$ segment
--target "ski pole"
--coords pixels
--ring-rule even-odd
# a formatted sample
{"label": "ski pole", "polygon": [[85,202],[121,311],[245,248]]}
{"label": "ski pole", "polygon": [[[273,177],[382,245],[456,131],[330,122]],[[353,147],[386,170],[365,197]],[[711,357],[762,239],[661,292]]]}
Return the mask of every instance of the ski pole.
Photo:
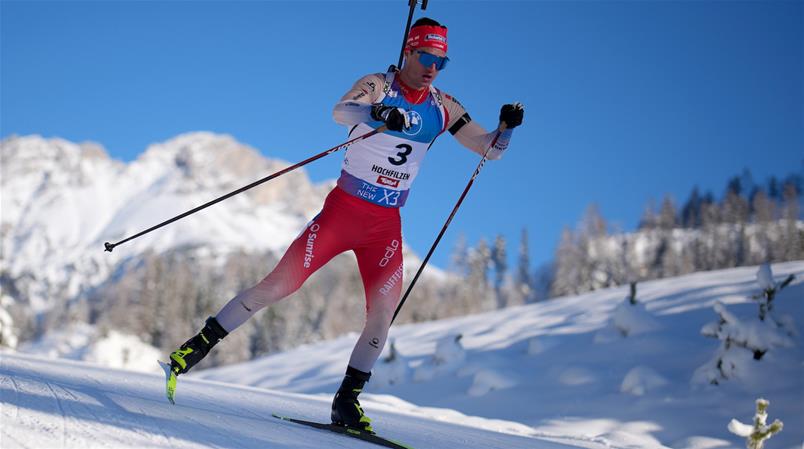
{"label": "ski pole", "polygon": [[172,218],[120,241],[115,243],[104,242],[105,251],[112,252],[115,247],[129,241],[174,222],[227,199],[296,169],[332,153],[348,147],[356,142],[360,141],[379,133],[383,132],[388,128],[384,125],[376,129],[343,143],[315,155],[298,163],[288,167],[222,196]]}
{"label": "ski pole", "polygon": [[[409,5],[410,7],[402,43],[402,47],[400,53],[398,63],[396,67],[401,68],[403,60],[404,51],[408,37],[413,15],[415,10],[416,5],[418,4],[418,0],[409,0]],[[421,8],[422,10],[426,10],[428,0],[423,0]]]}
{"label": "ski pole", "polygon": [[406,300],[424,269],[433,253],[454,217],[472,185],[475,179],[479,174],[485,163],[491,150],[495,145],[499,137],[506,128],[506,125],[503,121],[500,125],[494,137],[462,193],[449,216],[438,235],[427,254],[397,307],[393,317],[391,323],[395,320]]}

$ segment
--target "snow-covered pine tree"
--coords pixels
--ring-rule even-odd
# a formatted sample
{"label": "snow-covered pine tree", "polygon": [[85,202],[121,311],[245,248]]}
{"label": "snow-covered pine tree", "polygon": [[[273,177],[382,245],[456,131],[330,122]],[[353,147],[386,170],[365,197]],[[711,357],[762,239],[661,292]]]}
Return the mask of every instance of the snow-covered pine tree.
{"label": "snow-covered pine tree", "polygon": [[691,192],[687,201],[682,208],[681,215],[681,224],[686,228],[698,228],[701,224],[701,207],[702,199],[697,185],[695,186]]}
{"label": "snow-covered pine tree", "polygon": [[760,299],[760,312],[757,320],[749,318],[741,319],[727,309],[724,304],[717,302],[713,308],[719,317],[718,321],[707,324],[700,330],[703,336],[719,339],[721,343],[713,359],[697,369],[693,377],[693,382],[717,385],[722,381],[738,377],[752,367],[752,361],[759,361],[773,347],[788,347],[793,345],[790,335],[796,332],[791,316],[778,319],[772,315],[766,301],[765,292],[770,291],[774,293],[790,283],[792,278],[778,284],[774,282],[769,265],[765,264],[761,266],[757,273],[757,281],[764,294],[754,296],[754,299]]}
{"label": "snow-covered pine tree", "polygon": [[647,204],[644,209],[638,226],[639,230],[648,230],[655,229],[658,225],[658,217],[655,211],[655,204],[653,199],[649,199]]}
{"label": "snow-covered pine tree", "polygon": [[768,197],[764,191],[758,190],[753,196],[751,200],[751,207],[753,212],[754,224],[757,228],[755,257],[761,261],[774,260],[778,259],[773,243],[772,234],[776,217],[776,204]]}
{"label": "snow-covered pine tree", "polygon": [[765,399],[761,398],[756,400],[756,411],[752,425],[745,424],[733,418],[728,425],[728,428],[731,433],[746,438],[746,447],[749,449],[762,449],[766,441],[774,435],[782,431],[783,427],[783,422],[776,418],[770,425],[766,425],[768,416],[767,411],[770,402]]}
{"label": "snow-covered pine tree", "polygon": [[494,273],[494,291],[498,310],[504,308],[508,303],[507,292],[504,291],[503,286],[507,273],[508,266],[507,261],[506,241],[502,234],[498,234],[494,241],[490,256],[491,263]]}
{"label": "snow-covered pine tree", "polygon": [[521,232],[516,276],[515,279],[515,285],[523,302],[526,303],[532,302],[534,290],[534,281],[530,266],[530,254],[527,228],[523,228]]}
{"label": "snow-covered pine tree", "polygon": [[[492,310],[498,305],[494,297],[494,292],[489,282],[489,270],[491,267],[491,250],[486,240],[482,237],[476,247],[469,253],[469,274],[467,279],[467,283],[471,289],[473,297],[471,303],[478,304],[480,310],[485,311]],[[469,311],[476,310],[474,306],[470,306]]]}
{"label": "snow-covered pine tree", "polygon": [[465,276],[468,272],[468,247],[465,234],[461,233],[457,238],[451,254],[450,263],[450,271],[461,276]]}
{"label": "snow-covered pine tree", "polygon": [[608,226],[597,205],[593,203],[587,209],[579,225],[578,245],[582,256],[580,268],[581,272],[581,288],[586,291],[608,287],[613,285],[613,275],[610,266],[610,253],[606,237],[608,233]]}
{"label": "snow-covered pine tree", "polygon": [[663,230],[670,231],[678,227],[677,210],[674,199],[669,195],[665,195],[662,201],[658,217],[658,227]]}
{"label": "snow-covered pine tree", "polygon": [[7,310],[14,302],[12,298],[6,295],[0,289],[0,347],[16,348],[18,340],[14,327],[14,321],[12,315]]}
{"label": "snow-covered pine tree", "polygon": [[577,243],[574,232],[568,228],[564,228],[555,256],[555,274],[550,287],[550,296],[553,297],[576,294],[586,290],[581,289],[582,277],[580,267],[583,257]]}
{"label": "snow-covered pine tree", "polygon": [[[757,281],[761,289],[761,293],[753,296],[752,299],[758,300],[759,310],[758,314],[760,321],[764,321],[773,310],[773,302],[777,293],[789,285],[796,277],[791,274],[783,281],[778,283],[774,280],[770,265],[766,263],[760,266],[757,273]],[[781,326],[781,323],[776,323]]]}
{"label": "snow-covered pine tree", "polygon": [[747,200],[740,193],[741,191],[740,182],[733,182],[726,194],[723,200],[722,209],[723,218],[725,222],[731,224],[727,228],[728,238],[733,244],[722,246],[721,251],[722,259],[721,263],[728,267],[743,266],[747,257],[745,245],[745,227],[749,219],[749,205]]}
{"label": "snow-covered pine tree", "polygon": [[783,246],[780,250],[783,255],[783,260],[796,260],[800,258],[804,255],[804,231],[798,227],[800,210],[798,196],[798,191],[794,183],[788,182],[784,184],[783,199],[783,204],[782,217],[784,225],[782,242]]}
{"label": "snow-covered pine tree", "polygon": [[721,213],[719,205],[715,202],[711,191],[704,195],[701,206],[702,240],[701,251],[701,264],[697,269],[705,271],[716,269],[719,265],[718,248],[720,240],[718,234],[719,226],[721,223]]}

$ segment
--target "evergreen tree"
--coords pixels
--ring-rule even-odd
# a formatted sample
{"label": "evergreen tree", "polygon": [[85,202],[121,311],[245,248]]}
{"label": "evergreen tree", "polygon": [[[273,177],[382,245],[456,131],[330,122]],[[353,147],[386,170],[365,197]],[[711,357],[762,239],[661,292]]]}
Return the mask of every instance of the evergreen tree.
{"label": "evergreen tree", "polygon": [[638,230],[648,230],[655,229],[658,222],[658,218],[655,211],[655,205],[653,199],[650,199],[644,210],[638,226]]}
{"label": "evergreen tree", "polygon": [[723,202],[723,217],[725,222],[729,224],[729,240],[733,243],[729,247],[723,262],[725,266],[730,267],[740,266],[745,264],[747,258],[746,249],[747,244],[746,240],[745,227],[749,220],[749,205],[746,199],[742,196],[733,191],[729,191],[726,196]]}
{"label": "evergreen tree", "polygon": [[733,418],[728,425],[729,431],[739,436],[746,438],[746,449],[763,449],[765,442],[774,435],[782,431],[784,426],[782,421],[776,419],[769,426],[767,423],[767,410],[770,402],[765,399],[761,398],[756,401],[756,411],[752,425],[744,424]]}
{"label": "evergreen tree", "polygon": [[663,198],[658,218],[658,227],[663,230],[667,231],[676,228],[678,223],[676,207],[674,202],[671,196],[667,195]]}
{"label": "evergreen tree", "polygon": [[741,178],[737,176],[735,176],[728,181],[726,191],[724,197],[730,193],[738,196],[742,194],[743,190]]}
{"label": "evergreen tree", "polygon": [[723,221],[730,224],[746,224],[749,220],[749,205],[747,199],[733,191],[728,191],[723,201],[722,210]]}
{"label": "evergreen tree", "polygon": [[493,248],[491,248],[490,260],[494,271],[494,289],[498,309],[504,308],[507,304],[507,299],[502,287],[507,273],[508,263],[507,265],[506,242],[502,234],[498,234],[495,239]]}
{"label": "evergreen tree", "polygon": [[538,266],[533,274],[533,288],[531,296],[531,301],[536,301],[545,300],[552,297],[551,290],[553,286],[557,271],[555,261],[551,261]]}
{"label": "evergreen tree", "polygon": [[690,196],[682,209],[682,225],[686,228],[699,228],[701,225],[701,210],[702,200],[697,186],[695,186],[690,194]]}
{"label": "evergreen tree", "polygon": [[607,236],[607,224],[601,213],[597,204],[593,203],[587,207],[586,211],[581,221],[580,231],[582,236],[591,239]]}
{"label": "evergreen tree", "polygon": [[470,254],[469,263],[469,274],[468,283],[476,294],[476,298],[482,310],[491,310],[496,307],[496,301],[492,298],[493,294],[489,280],[489,270],[491,266],[491,250],[486,240],[482,237],[477,245]]}
{"label": "evergreen tree", "polygon": [[751,208],[754,212],[754,223],[770,223],[776,219],[776,205],[762,190],[758,190],[751,200]]}
{"label": "evergreen tree", "polygon": [[768,196],[772,201],[781,202],[782,200],[782,193],[779,182],[775,176],[772,176],[768,182],[767,192]]}
{"label": "evergreen tree", "polygon": [[458,277],[451,285],[448,301],[436,306],[447,316],[459,316],[495,309],[497,304],[492,286],[489,280],[489,270],[491,266],[491,251],[485,239],[481,239],[476,246],[466,252],[466,269],[465,274]]}
{"label": "evergreen tree", "polygon": [[704,196],[701,202],[701,223],[702,227],[709,227],[717,225],[721,222],[720,209],[717,203],[715,202],[713,194],[711,192],[707,192]]}
{"label": "evergreen tree", "polygon": [[596,204],[591,204],[586,211],[579,226],[578,247],[582,256],[580,260],[581,281],[583,282],[580,286],[584,291],[607,287],[612,284],[612,271],[609,264],[606,238],[607,234],[607,225]]}
{"label": "evergreen tree", "polygon": [[757,186],[754,180],[749,168],[744,168],[744,169],[740,176],[740,180],[741,190],[740,194],[745,197],[750,198],[748,195],[757,189]]}
{"label": "evergreen tree", "polygon": [[782,213],[783,227],[783,233],[784,237],[781,239],[784,245],[780,252],[783,256],[783,260],[798,260],[804,258],[804,236],[798,225],[799,221],[798,219],[800,212],[798,194],[795,184],[786,182],[783,193],[784,201]]}
{"label": "evergreen tree", "polygon": [[534,290],[534,280],[531,273],[530,262],[528,234],[527,228],[523,228],[521,232],[518,263],[517,268],[517,273],[515,283],[524,302],[531,302]]}
{"label": "evergreen tree", "polygon": [[677,225],[677,214],[675,204],[670,196],[666,195],[663,199],[657,221],[657,234],[658,242],[648,271],[651,278],[659,278],[669,276],[679,271],[673,268],[681,264],[675,253],[673,242],[674,241],[673,232]]}
{"label": "evergreen tree", "polygon": [[583,257],[578,247],[574,233],[569,228],[565,228],[562,232],[561,238],[555,256],[555,275],[550,290],[550,296],[553,297],[575,294],[586,290],[582,290],[582,284],[583,280],[581,274],[580,267],[583,262]]}
{"label": "evergreen tree", "polygon": [[[783,186],[792,186],[796,193],[797,197],[801,197],[804,180],[804,161],[802,159],[801,174],[792,174],[787,176],[783,182]],[[784,187],[783,192],[784,194]]]}
{"label": "evergreen tree", "polygon": [[775,205],[761,189],[754,196],[752,202],[752,208],[754,212],[754,223],[757,228],[756,237],[758,253],[752,261],[752,263],[757,263],[769,261],[774,259],[775,250],[771,236],[774,228],[774,223],[776,214]]}
{"label": "evergreen tree", "polygon": [[466,275],[468,272],[468,249],[465,234],[459,234],[453,249],[450,264],[451,262],[451,271],[461,275]]}

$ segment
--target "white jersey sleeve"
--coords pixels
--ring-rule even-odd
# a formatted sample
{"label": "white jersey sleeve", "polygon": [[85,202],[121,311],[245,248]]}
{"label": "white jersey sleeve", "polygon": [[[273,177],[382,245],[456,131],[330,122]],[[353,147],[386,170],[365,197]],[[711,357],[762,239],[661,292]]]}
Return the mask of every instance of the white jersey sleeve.
{"label": "white jersey sleeve", "polygon": [[[472,120],[468,113],[458,100],[447,94],[443,94],[444,107],[446,108],[448,118],[447,129],[462,145],[478,154],[483,155],[491,144],[497,132],[496,130],[489,132]],[[488,159],[493,160],[500,159],[503,153],[508,146],[512,134],[512,130],[506,130],[500,135],[491,151],[489,151]]]}
{"label": "white jersey sleeve", "polygon": [[384,81],[384,74],[371,74],[363,77],[355,83],[353,87],[347,92],[335,106],[333,112],[333,119],[339,124],[350,127],[362,123],[370,121],[370,117],[371,105],[375,103],[380,98]]}

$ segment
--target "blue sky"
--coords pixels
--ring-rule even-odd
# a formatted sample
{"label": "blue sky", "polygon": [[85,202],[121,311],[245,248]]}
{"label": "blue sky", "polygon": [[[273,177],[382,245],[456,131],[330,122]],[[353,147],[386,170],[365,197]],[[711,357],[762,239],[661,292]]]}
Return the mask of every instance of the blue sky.
{"label": "blue sky", "polygon": [[[656,1],[466,2],[431,0],[426,14],[449,26],[451,63],[435,84],[461,101],[475,120],[489,128],[496,125],[499,106],[517,100],[526,104],[525,124],[516,130],[504,160],[487,163],[432,261],[445,267],[456,238],[462,233],[470,243],[502,232],[509,240],[509,251],[515,251],[521,228],[529,229],[533,265],[549,260],[564,226],[575,226],[589,203],[597,203],[607,220],[626,230],[634,229],[647,201],[669,194],[682,203],[694,185],[720,196],[728,178],[749,167],[757,181],[801,170],[804,157],[804,3],[795,1],[755,2]],[[383,71],[398,58],[407,8],[405,0],[361,2],[265,2],[257,1],[17,2],[1,1],[0,136],[35,134],[102,143],[114,158],[131,161],[149,145],[188,131],[205,130],[229,134],[269,156],[296,162],[345,140],[346,131],[331,120],[331,107],[360,75]],[[405,238],[417,253],[425,254],[479,160],[446,134],[433,146],[403,212]],[[335,154],[306,167],[315,181],[337,177],[342,154]]]}

